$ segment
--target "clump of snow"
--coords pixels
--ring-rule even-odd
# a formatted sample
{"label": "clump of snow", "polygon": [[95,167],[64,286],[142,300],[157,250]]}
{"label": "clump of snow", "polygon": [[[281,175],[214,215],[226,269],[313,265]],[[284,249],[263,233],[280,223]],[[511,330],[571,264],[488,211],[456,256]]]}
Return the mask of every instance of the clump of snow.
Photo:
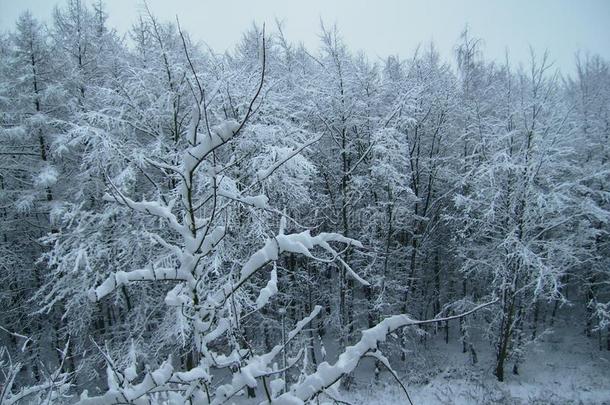
{"label": "clump of snow", "polygon": [[[119,287],[134,281],[160,281],[164,280],[193,281],[193,275],[183,269],[167,268],[145,268],[128,272],[120,271],[113,274],[97,287],[89,290],[88,295],[89,299],[93,301],[97,301],[109,294]],[[170,302],[174,303],[175,296],[170,296]]]}
{"label": "clump of snow", "polygon": [[256,302],[257,309],[260,309],[266,305],[269,301],[271,297],[278,293],[277,280],[277,272],[275,266],[271,272],[271,277],[266,286],[260,292]]}
{"label": "clump of snow", "polygon": [[49,165],[43,168],[34,179],[35,185],[39,187],[44,188],[49,187],[57,183],[58,177],[58,173],[56,169]]}
{"label": "clump of snow", "polygon": [[243,201],[248,204],[250,204],[256,207],[261,209],[265,209],[269,200],[267,196],[263,195],[260,195],[256,196],[251,196],[243,197]]}
{"label": "clump of snow", "polygon": [[248,261],[244,264],[241,270],[240,276],[240,280],[244,280],[248,278],[253,272],[257,270],[265,264],[270,261],[278,259],[280,251],[276,241],[274,240],[268,240],[264,246],[252,255]]}
{"label": "clump of snow", "polygon": [[[200,141],[197,145],[188,148],[183,156],[184,172],[192,172],[211,152],[231,139],[239,128],[240,124],[233,120],[228,120],[218,125],[211,129],[211,134],[198,137]],[[198,116],[193,118],[198,118]]]}

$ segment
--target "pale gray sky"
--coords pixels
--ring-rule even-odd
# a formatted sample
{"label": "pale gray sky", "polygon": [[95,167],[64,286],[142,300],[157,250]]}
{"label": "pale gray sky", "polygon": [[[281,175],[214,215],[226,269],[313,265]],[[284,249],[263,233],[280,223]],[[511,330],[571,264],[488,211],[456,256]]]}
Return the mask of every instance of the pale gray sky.
{"label": "pale gray sky", "polygon": [[[506,48],[515,62],[527,62],[529,53],[529,45],[540,51],[548,48],[552,58],[562,70],[571,72],[575,53],[579,48],[610,58],[610,0],[429,0],[425,1],[397,0],[313,0],[301,1],[277,0],[148,0],[149,7],[159,18],[174,20],[177,14],[182,24],[195,39],[203,40],[218,52],[235,45],[243,32],[254,21],[272,26],[276,17],[284,21],[286,36],[291,40],[304,42],[308,48],[315,49],[318,45],[319,22],[321,17],[328,24],[337,23],[346,43],[354,50],[363,50],[372,58],[396,54],[407,58],[418,44],[433,40],[444,58],[451,58],[454,45],[466,23],[474,35],[483,38],[485,53],[489,59],[503,60]],[[17,17],[23,10],[30,9],[38,19],[49,21],[53,6],[58,2],[54,0],[0,0],[0,31],[11,30]],[[125,33],[143,6],[141,0],[106,0],[110,25]]]}

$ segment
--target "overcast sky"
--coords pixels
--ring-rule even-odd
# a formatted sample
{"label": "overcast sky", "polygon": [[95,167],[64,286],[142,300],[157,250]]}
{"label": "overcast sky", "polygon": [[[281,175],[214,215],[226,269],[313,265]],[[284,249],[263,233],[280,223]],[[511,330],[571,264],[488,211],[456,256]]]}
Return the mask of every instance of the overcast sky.
{"label": "overcast sky", "polygon": [[[483,39],[485,53],[489,59],[503,60],[506,48],[515,62],[527,62],[530,43],[537,51],[548,49],[557,66],[566,72],[572,69],[575,52],[580,48],[610,58],[610,0],[425,0],[418,1],[396,0],[311,0],[303,1],[279,0],[148,0],[149,6],[155,15],[163,19],[174,19],[177,14],[182,24],[194,38],[204,41],[218,52],[234,46],[245,29],[254,21],[273,25],[276,18],[284,21],[285,34],[291,40],[304,42],[308,48],[315,49],[318,45],[319,22],[321,17],[328,24],[337,23],[344,40],[352,50],[364,50],[372,59],[396,53],[406,58],[420,42],[426,44],[432,39],[444,58],[452,58],[454,46],[461,30],[468,24],[473,34]],[[11,30],[17,17],[24,9],[30,9],[38,19],[49,21],[54,4],[63,4],[62,0],[0,0],[0,31]],[[122,33],[126,32],[142,8],[141,0],[106,0],[109,24]]]}

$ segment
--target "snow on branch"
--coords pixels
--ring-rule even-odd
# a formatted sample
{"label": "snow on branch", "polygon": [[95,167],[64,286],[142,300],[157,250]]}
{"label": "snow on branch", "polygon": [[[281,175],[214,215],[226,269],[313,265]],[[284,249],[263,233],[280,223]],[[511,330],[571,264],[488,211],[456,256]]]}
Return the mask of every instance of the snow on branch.
{"label": "snow on branch", "polygon": [[271,272],[270,279],[264,288],[260,292],[258,297],[256,301],[256,305],[257,309],[261,309],[263,307],[268,303],[271,297],[278,293],[277,281],[278,283],[277,275],[277,271],[275,265]]}
{"label": "snow on branch", "polygon": [[359,248],[363,247],[359,241],[334,233],[321,233],[316,236],[311,236],[310,231],[306,230],[304,232],[286,235],[282,234],[277,235],[275,238],[268,240],[264,247],[253,255],[247,263],[242,268],[240,282],[246,279],[263,263],[271,259],[277,259],[278,254],[285,252],[296,253],[302,254],[313,259],[314,257],[309,250],[319,246],[333,253],[337,253],[330,247],[329,242],[338,242],[353,245]]}
{"label": "snow on branch", "polygon": [[292,386],[290,391],[282,395],[272,402],[278,405],[288,405],[301,404],[311,399],[332,385],[345,375],[351,373],[357,366],[361,358],[371,351],[376,350],[379,343],[384,342],[389,334],[398,329],[409,326],[448,321],[466,316],[497,302],[496,300],[478,306],[466,312],[453,316],[428,320],[414,320],[405,314],[401,314],[388,317],[372,328],[362,331],[362,337],[355,345],[347,347],[334,365],[324,362],[320,364],[315,372],[307,376],[303,381]]}
{"label": "snow on branch", "polygon": [[[321,233],[315,236],[311,236],[310,231],[306,231],[287,235],[282,232],[273,238],[268,239],[264,246],[252,255],[249,259],[243,266],[240,273],[240,277],[234,288],[229,286],[229,290],[224,293],[228,295],[233,292],[252,276],[256,271],[271,261],[276,261],[281,253],[286,252],[302,254],[310,258],[316,259],[310,251],[312,249],[317,246],[321,247],[332,254],[334,259],[338,257],[337,252],[330,246],[329,242],[337,242],[355,246],[359,248],[363,247],[359,241],[334,233]],[[349,266],[342,261],[354,278],[366,285],[369,284],[357,275]],[[285,218],[282,218],[282,224],[279,229],[284,229]]]}
{"label": "snow on branch", "polygon": [[238,132],[240,128],[240,124],[233,120],[228,120],[213,128],[208,136],[203,136],[202,141],[186,150],[183,157],[184,172],[188,174],[193,172],[205,159],[212,152],[232,139]]}
{"label": "snow on branch", "polygon": [[100,396],[94,397],[89,397],[86,390],[81,395],[80,401],[77,402],[77,405],[107,405],[132,403],[154,390],[162,387],[169,382],[173,375],[173,368],[168,360],[162,364],[159,368],[146,374],[142,382],[136,385],[131,385],[125,380],[122,382],[126,385],[122,388],[115,382],[108,381],[112,387],[107,392]]}
{"label": "snow on branch", "polygon": [[137,202],[120,193],[116,187],[115,188],[114,192],[119,195],[115,195],[105,194],[103,198],[104,200],[126,205],[128,207],[136,211],[156,216],[168,220],[170,227],[178,233],[182,235],[188,235],[188,230],[182,225],[178,221],[175,215],[171,211],[171,207],[165,205],[158,201],[141,201]]}
{"label": "snow on branch", "polygon": [[[22,370],[22,363],[13,363],[9,354],[7,362],[0,358],[0,369],[4,378],[3,382],[0,385],[0,404],[9,405],[37,401],[31,397],[38,397],[39,402],[43,400],[43,392],[46,397],[46,403],[51,403],[51,400],[55,400],[66,394],[70,387],[70,379],[74,373],[61,372],[67,356],[70,341],[69,338],[63,350],[59,350],[60,361],[56,369],[43,376],[44,380],[40,384],[24,387],[16,393],[11,392],[17,376]],[[0,346],[0,357],[6,352]],[[17,334],[12,334],[21,337],[25,336]],[[0,329],[8,332],[5,328]]]}
{"label": "snow on branch", "polygon": [[261,209],[266,209],[269,200],[267,196],[263,195],[249,196],[243,196],[238,194],[223,190],[219,190],[218,195],[241,203],[243,204],[252,206]]}
{"label": "snow on branch", "polygon": [[[130,385],[130,379],[124,378],[122,374],[117,375],[115,370],[108,372],[110,389],[101,396],[89,397],[87,391],[83,392],[77,405],[115,405],[129,403],[137,403],[137,399],[142,399],[152,392],[177,391],[176,385],[187,384],[200,380],[209,381],[210,376],[204,363],[187,372],[174,372],[170,358],[157,369],[146,374],[141,383],[134,385]],[[231,383],[219,386],[216,390],[211,403],[213,405],[221,404],[239,392],[245,387],[256,387],[257,383],[256,379],[278,372],[269,366],[273,360],[303,329],[309,323],[320,313],[322,306],[316,306],[310,315],[299,321],[288,334],[284,344],[277,345],[267,353],[249,358],[232,377]]]}
{"label": "snow on branch", "polygon": [[275,370],[269,368],[272,361],[285,347],[289,343],[301,332],[303,328],[313,320],[320,312],[322,306],[316,306],[310,314],[310,315],[297,322],[296,326],[288,334],[286,340],[283,344],[276,345],[271,351],[262,355],[253,357],[248,360],[246,365],[242,366],[238,372],[233,375],[232,380],[230,384],[223,385],[217,388],[214,399],[210,405],[218,405],[223,403],[247,386],[254,389],[257,385],[256,379],[262,377],[275,373]]}
{"label": "snow on branch", "polygon": [[67,375],[63,374],[60,380],[56,381],[50,380],[38,385],[28,387],[23,389],[17,393],[12,395],[8,395],[4,398],[0,396],[1,403],[4,405],[11,405],[20,403],[29,397],[40,393],[46,391],[56,388],[61,388],[68,385],[67,380]]}
{"label": "snow on branch", "polygon": [[127,272],[121,271],[114,273],[105,280],[102,284],[95,288],[91,288],[88,293],[89,299],[95,302],[100,300],[111,293],[119,287],[135,281],[167,281],[171,280],[180,281],[188,281],[192,282],[194,279],[192,274],[179,268],[145,268]]}

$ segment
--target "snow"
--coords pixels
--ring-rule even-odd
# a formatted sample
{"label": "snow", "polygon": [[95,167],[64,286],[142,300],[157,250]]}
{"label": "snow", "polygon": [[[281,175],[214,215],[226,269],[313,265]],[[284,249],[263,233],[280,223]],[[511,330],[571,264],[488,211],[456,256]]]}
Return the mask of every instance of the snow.
{"label": "snow", "polygon": [[[336,252],[330,246],[328,242],[335,241],[362,248],[362,244],[356,240],[344,237],[338,234],[332,233],[321,233],[315,237],[311,235],[309,230],[300,233],[288,234],[283,234],[282,226],[279,233],[274,239],[268,239],[263,247],[253,254],[243,266],[240,273],[240,278],[237,284],[240,285],[252,275],[256,271],[267,263],[278,259],[280,253],[285,252],[298,253],[313,258],[310,250],[316,246],[320,246],[337,257]],[[358,277],[359,280],[365,281]]]}
{"label": "snow", "polygon": [[249,205],[261,209],[266,209],[269,201],[268,197],[264,195],[250,196],[244,196],[240,195],[235,192],[228,190],[219,190],[218,195],[240,202],[244,204]]}
{"label": "snow", "polygon": [[268,167],[264,169],[259,169],[256,173],[257,181],[260,182],[267,178],[277,170],[281,167],[285,165],[288,161],[300,155],[301,152],[308,147],[317,142],[321,139],[323,135],[320,135],[294,149],[290,148],[277,148],[273,150],[281,157],[278,160]]}
{"label": "snow", "polygon": [[[332,385],[343,376],[351,373],[355,370],[361,359],[371,351],[377,350],[379,343],[384,342],[389,334],[402,327],[421,324],[423,321],[414,320],[404,314],[389,316],[373,327],[362,331],[360,340],[356,344],[347,347],[332,366],[327,362],[321,362],[316,371],[306,377],[303,381],[292,386],[290,392],[286,393],[281,396],[287,399],[294,397],[304,401],[308,400]],[[490,304],[488,303],[479,306],[469,311],[471,313]]]}
{"label": "snow", "polygon": [[270,298],[274,296],[278,292],[277,281],[277,271],[274,267],[271,272],[271,278],[263,289],[261,289],[258,297],[256,301],[256,305],[257,309],[261,309],[263,307],[269,302]]}
{"label": "snow", "polygon": [[240,282],[247,279],[257,270],[270,261],[277,260],[279,256],[279,246],[275,240],[270,239],[265,243],[264,247],[255,252],[243,266],[240,273]]}
{"label": "snow", "polygon": [[[172,268],[157,268],[153,269],[147,268],[135,270],[128,272],[120,271],[112,275],[96,288],[91,288],[88,293],[89,299],[95,302],[100,300],[104,297],[108,295],[121,286],[137,281],[173,280],[180,281],[193,281],[193,275],[180,269]],[[175,297],[171,296],[169,302],[174,302]]]}
{"label": "snow", "polygon": [[[211,129],[211,134],[207,135],[199,135],[198,138],[200,140],[199,144],[188,148],[183,156],[184,168],[184,172],[188,173],[193,171],[211,152],[231,139],[240,126],[240,124],[233,120],[227,120]],[[199,119],[198,113],[193,120],[194,121]],[[192,120],[190,125],[193,125]]]}
{"label": "snow", "polygon": [[2,405],[9,405],[25,403],[22,401],[27,401],[29,397],[39,392],[43,392],[47,391],[50,387],[55,386],[63,387],[63,386],[68,384],[63,381],[58,381],[55,385],[51,382],[47,382],[21,389],[20,391],[12,395],[7,398],[3,398]]}
{"label": "snow", "polygon": [[[425,342],[415,335],[407,340],[403,346],[410,351],[405,361],[401,361],[398,352],[388,352],[386,358],[406,388],[414,404],[428,404],[432,405],[453,404],[461,405],[498,403],[519,405],[538,404],[607,404],[610,397],[610,388],[607,383],[610,379],[610,352],[598,349],[596,340],[586,338],[582,332],[573,328],[574,324],[582,320],[582,314],[576,312],[567,320],[557,325],[555,332],[546,334],[535,345],[528,347],[518,376],[507,372],[506,381],[500,384],[489,370],[494,360],[494,348],[488,344],[484,329],[471,329],[471,338],[477,349],[479,362],[473,365],[469,353],[462,353],[462,343],[452,335],[450,342],[446,344],[441,333],[428,335]],[[352,372],[353,382],[349,390],[342,388],[330,394],[334,397],[352,404],[385,405],[401,405],[408,404],[404,393],[386,368],[381,367],[379,379],[375,379],[375,361],[380,352],[370,352]],[[335,336],[326,336],[323,342],[328,349],[328,357],[335,360],[341,352]],[[302,403],[297,397],[288,395],[281,398],[297,402],[276,402],[281,403]],[[334,402],[324,393],[315,400]]]}
{"label": "snow", "polygon": [[21,197],[16,203],[16,207],[18,212],[21,213],[25,213],[29,212],[32,208],[36,197],[34,194],[28,194],[21,196]]}
{"label": "snow", "polygon": [[[253,388],[257,386],[257,378],[273,373],[273,369],[270,366],[274,358],[284,349],[284,345],[280,344],[274,347],[270,352],[248,359],[246,364],[241,366],[238,372],[234,373],[230,384],[224,384],[217,388],[215,397],[210,405],[217,405],[223,403],[225,399],[230,398],[235,395],[246,386]],[[303,329],[308,324],[319,314],[322,308],[320,306],[316,306],[310,315],[299,321],[291,331],[287,334],[286,343],[294,339]]]}
{"label": "snow", "polygon": [[[135,29],[138,50],[130,49],[111,35],[82,35],[92,53],[83,54],[87,92],[69,84],[70,75],[37,74],[74,51],[70,20],[96,16],[73,4],[57,9],[56,27],[40,27],[41,43],[60,51],[31,58],[32,66],[20,56],[39,51],[37,42],[24,49],[24,23],[17,23],[17,32],[0,38],[1,67],[0,98],[3,107],[0,137],[3,168],[1,271],[7,282],[0,298],[11,305],[1,323],[0,365],[6,380],[0,403],[52,402],[74,382],[73,394],[87,386],[78,403],[155,405],[272,403],[277,404],[404,403],[407,389],[417,403],[608,403],[610,355],[579,334],[582,326],[610,344],[610,323],[605,242],[610,217],[607,206],[608,72],[606,61],[585,64],[584,75],[563,81],[549,76],[546,56],[525,75],[486,61],[464,34],[458,53],[470,62],[457,67],[444,64],[434,52],[376,65],[350,55],[334,32],[323,28],[321,56],[311,61],[306,51],[280,41],[270,48],[272,69],[253,67],[249,49],[266,50],[257,28],[247,34],[236,53],[213,55],[148,14]],[[419,321],[400,311],[454,313],[475,301],[500,296],[503,303],[467,320],[445,317],[447,343],[428,321]],[[498,383],[492,373],[498,340],[509,343],[505,382]],[[571,318],[572,324],[559,325],[568,310],[553,304],[569,302],[583,311]],[[555,335],[540,332],[551,316],[558,326]],[[368,244],[334,233],[318,232],[340,228]],[[106,384],[95,369],[103,357],[106,365]],[[319,301],[329,307],[318,306],[301,320],[302,313]],[[519,362],[520,375],[511,375],[512,362]],[[114,293],[122,292],[101,305],[93,304]],[[463,355],[459,339],[472,351]],[[30,315],[48,313],[53,321]],[[583,81],[591,68],[596,78]],[[77,24],[88,33],[93,24]],[[64,351],[54,349],[66,340]]]}
{"label": "snow", "polygon": [[123,387],[111,382],[114,378],[113,371],[109,371],[109,385],[111,389],[101,396],[95,397],[88,397],[87,391],[84,391],[80,399],[77,403],[79,405],[100,405],[117,404],[134,401],[138,401],[144,403],[143,395],[149,392],[156,387],[160,387],[170,381],[173,373],[173,369],[170,359],[162,364],[160,367],[152,372],[147,373],[141,383],[134,385],[126,384],[127,386]]}
{"label": "snow", "polygon": [[168,220],[170,227],[186,239],[189,235],[188,227],[187,229],[179,223],[176,217],[171,211],[171,207],[165,205],[159,201],[148,201],[144,200],[136,202],[123,194],[116,196],[107,193],[102,197],[106,201],[115,202],[120,204],[124,204],[130,208],[140,212],[160,217]]}
{"label": "snow", "polygon": [[34,183],[39,187],[49,187],[57,183],[57,178],[59,175],[54,167],[50,166],[45,166],[38,174],[34,180]]}
{"label": "snow", "polygon": [[174,288],[167,292],[165,299],[166,305],[170,306],[174,306],[178,307],[191,301],[187,294],[183,294],[184,286],[178,283]]}
{"label": "snow", "polygon": [[256,207],[261,209],[265,209],[269,200],[267,196],[263,195],[257,195],[259,196],[255,196],[243,197],[243,201],[248,204],[250,204]]}
{"label": "snow", "polygon": [[[218,321],[216,328],[206,334],[203,338],[203,343],[207,344],[215,340],[224,334],[231,327],[231,322],[227,318],[223,318]],[[203,329],[207,331],[207,328]]]}
{"label": "snow", "polygon": [[137,376],[137,372],[135,364],[133,364],[131,365],[125,369],[123,373],[128,382],[134,381]]}
{"label": "snow", "polygon": [[330,246],[328,242],[335,241],[340,242],[360,248],[364,247],[359,241],[344,237],[341,235],[333,233],[322,233],[314,237],[311,236],[309,231],[305,231],[301,233],[288,235],[279,234],[276,238],[281,251],[285,251],[295,253],[299,253],[311,258],[315,257],[309,252],[314,246],[318,245],[333,255],[344,267],[350,276],[363,285],[367,286],[370,284],[358,275],[345,261],[340,258],[338,253]]}
{"label": "snow", "polygon": [[284,387],[285,383],[283,379],[281,378],[276,378],[270,382],[270,386],[272,394],[273,397],[277,397],[281,392],[281,391]]}
{"label": "snow", "polygon": [[183,372],[175,372],[172,378],[172,381],[185,382],[189,382],[201,380],[209,382],[211,378],[210,374],[205,370],[205,365],[200,365],[196,367],[189,371]]}
{"label": "snow", "polygon": [[26,129],[20,126],[13,126],[15,127],[4,128],[0,128],[0,137],[2,137],[7,140],[18,140],[21,138],[26,136]]}
{"label": "snow", "polygon": [[[200,245],[199,249],[202,255],[206,255],[218,244],[225,234],[225,226],[216,226],[210,234],[206,236],[203,242],[195,244]],[[197,248],[195,245],[187,246],[187,248],[193,252],[197,250]]]}

